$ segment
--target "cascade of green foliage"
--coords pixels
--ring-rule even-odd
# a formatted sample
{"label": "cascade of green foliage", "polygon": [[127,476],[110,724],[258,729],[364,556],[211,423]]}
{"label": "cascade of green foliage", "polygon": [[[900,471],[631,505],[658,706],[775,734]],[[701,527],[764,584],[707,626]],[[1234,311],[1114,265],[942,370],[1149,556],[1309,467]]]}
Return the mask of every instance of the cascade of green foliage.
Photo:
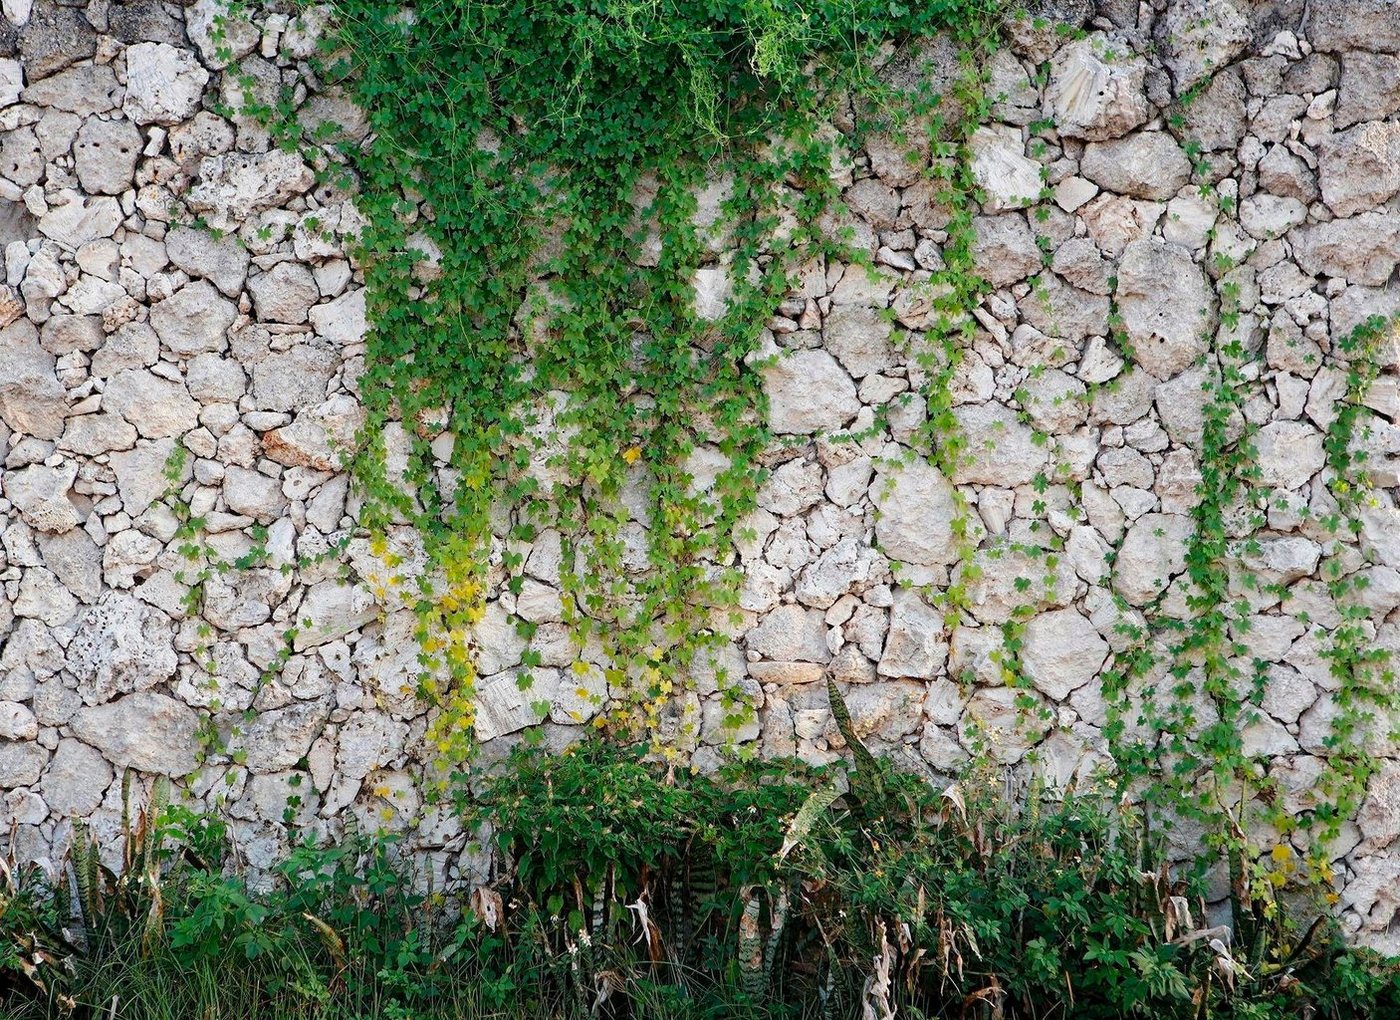
{"label": "cascade of green foliage", "polygon": [[[734,525],[753,504],[767,435],[757,368],[747,363],[797,264],[838,244],[817,223],[834,200],[832,142],[823,129],[838,98],[875,88],[872,59],[878,46],[951,28],[973,39],[1000,5],[996,0],[557,0],[430,0],[407,9],[386,0],[338,0],[336,47],[321,69],[324,78],[345,80],[370,119],[372,142],[347,153],[357,181],[371,325],[363,393],[370,420],[355,468],[368,496],[363,522],[377,531],[404,519],[417,526],[441,575],[419,592],[424,692],[445,709],[433,737],[446,758],[459,757],[470,728],[473,675],[465,632],[481,611],[493,532],[519,542],[563,521],[565,613],[579,644],[598,643],[620,711],[605,721],[654,732],[672,692],[682,689],[689,661],[709,637],[694,609],[732,606],[737,584],[725,564]],[[695,314],[695,271],[709,260],[708,231],[724,231],[732,299],[718,322]],[[708,491],[696,492],[687,461],[701,444],[713,446],[726,465]],[[727,192],[719,224],[696,224],[696,192],[708,181]],[[628,558],[629,517],[648,524],[644,565]],[[407,426],[407,459],[385,446],[387,423]],[[504,564],[518,590],[520,558],[507,544]],[[452,470],[443,476],[432,463],[449,446]],[[742,710],[742,694],[725,690],[730,709]]]}

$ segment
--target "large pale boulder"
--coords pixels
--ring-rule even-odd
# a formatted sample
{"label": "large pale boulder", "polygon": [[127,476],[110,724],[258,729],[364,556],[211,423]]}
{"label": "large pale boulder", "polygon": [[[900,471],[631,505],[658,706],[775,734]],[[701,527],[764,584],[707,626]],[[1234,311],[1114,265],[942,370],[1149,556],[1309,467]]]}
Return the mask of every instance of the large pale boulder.
{"label": "large pale boulder", "polygon": [[1027,157],[1021,128],[1010,125],[991,125],[977,128],[969,143],[972,161],[972,172],[979,186],[986,193],[985,210],[995,212],[1028,207],[1037,200],[1042,188],[1040,164]]}
{"label": "large pale boulder", "polygon": [[1062,701],[1073,691],[1090,682],[1102,667],[1109,650],[1108,644],[1089,620],[1073,607],[1035,615],[1026,625],[1020,662],[1027,677],[1036,688],[1055,701]]}
{"label": "large pale boulder", "polygon": [[118,700],[102,705],[80,709],[73,717],[72,728],[75,735],[99,750],[108,761],[119,767],[131,767],[141,771],[174,776],[184,776],[196,768],[196,740],[197,718],[191,709],[170,697],[151,691],[131,693]]}
{"label": "large pale boulder", "polygon": [[86,817],[98,808],[105,792],[114,778],[113,769],[100,751],[82,741],[70,738],[60,742],[45,772],[40,790],[52,813],[59,818]]}
{"label": "large pale boulder", "polygon": [[1322,434],[1305,421],[1274,421],[1261,428],[1255,440],[1256,455],[1260,484],[1286,489],[1298,489],[1325,465],[1326,458]]}
{"label": "large pale boulder", "polygon": [[1049,454],[1046,445],[1036,443],[1033,430],[1021,421],[1016,413],[1000,403],[966,405],[953,409],[965,445],[953,474],[953,481],[959,484],[985,484],[1001,486],[1012,486],[1031,482],[1047,463]]}
{"label": "large pale boulder", "polygon": [[200,280],[186,285],[170,297],[153,306],[150,313],[150,322],[164,347],[179,358],[189,358],[202,353],[216,353],[228,348],[227,332],[237,316],[237,308],[232,302],[222,297],[208,281]]}
{"label": "large pale boulder", "polygon": [[1142,131],[1123,138],[1100,142],[1092,142],[1086,147],[1081,164],[1081,175],[1108,191],[1139,199],[1165,201],[1174,197],[1190,178],[1191,166],[1185,153],[1170,134],[1162,131]]}
{"label": "large pale boulder", "polygon": [[1146,62],[1144,58],[1113,43],[1101,33],[1095,33],[1061,47],[1052,59],[1044,112],[1062,136],[1097,141],[1120,137],[1148,120],[1149,109],[1145,93]]}
{"label": "large pale boulder", "polygon": [[82,520],[75,505],[68,497],[79,469],[76,461],[69,461],[57,466],[35,465],[1,474],[4,494],[14,506],[22,520],[38,531],[50,533],[63,533],[78,527]]}
{"label": "large pale boulder", "polygon": [[25,320],[18,320],[0,331],[0,421],[16,432],[42,439],[55,439],[62,435],[67,408],[64,389],[57,379],[54,356],[42,348],[33,325]]}
{"label": "large pale boulder", "polygon": [[124,592],[109,591],[79,619],[75,634],[66,651],[66,669],[76,678],[78,693],[87,705],[103,704],[118,695],[146,690],[171,677],[177,668],[173,624],[164,614]]}
{"label": "large pale boulder", "polygon": [[1186,515],[1149,513],[1139,518],[1128,532],[1114,564],[1113,583],[1116,590],[1132,605],[1144,606],[1162,592],[1173,577],[1185,569],[1188,543],[1194,531],[1194,523]]}
{"label": "large pale boulder", "polygon": [[875,530],[882,551],[894,560],[925,566],[954,563],[958,555],[958,545],[953,526],[958,512],[951,484],[936,467],[921,458],[904,463],[881,466],[871,487],[871,497],[878,511]]}
{"label": "large pale boulder", "polygon": [[1308,39],[1316,49],[1328,52],[1359,50],[1387,53],[1400,53],[1400,18],[1397,14],[1397,0],[1312,0],[1306,5],[1307,15],[1303,28]]}
{"label": "large pale boulder", "polygon": [[1345,278],[1350,282],[1375,287],[1386,285],[1400,260],[1400,218],[1386,212],[1364,212],[1347,218],[1296,227],[1289,234],[1297,261],[1305,272]]}
{"label": "large pale boulder", "polygon": [[917,592],[909,589],[899,589],[895,594],[885,646],[877,667],[879,675],[893,678],[908,677],[932,679],[943,670],[948,658],[948,645],[942,613],[927,604]]}
{"label": "large pale boulder", "polygon": [[1155,37],[1164,62],[1172,77],[1175,93],[1180,95],[1219,70],[1245,50],[1252,37],[1249,18],[1233,0],[1171,0],[1165,13],[1156,24]]}
{"label": "large pale boulder", "polygon": [[1323,143],[1318,164],[1318,173],[1323,201],[1339,218],[1377,208],[1400,190],[1400,122],[1370,121],[1331,136]]}
{"label": "large pale boulder", "polygon": [[122,106],[127,115],[138,124],[176,124],[191,117],[197,109],[205,87],[209,80],[209,72],[202,67],[191,52],[164,43],[141,42],[128,47],[125,52],[127,67],[127,92]]}
{"label": "large pale boulder", "polygon": [[860,409],[855,384],[831,355],[822,350],[800,350],[780,357],[763,371],[765,389],[769,402],[769,424],[775,433],[809,435],[821,432],[835,432],[845,427]]}
{"label": "large pale boulder", "polygon": [[1131,243],[1126,249],[1118,270],[1117,299],[1123,325],[1131,341],[1139,364],[1158,379],[1166,379],[1185,370],[1208,350],[1216,316],[1216,300],[1212,287],[1185,247],[1146,238]]}

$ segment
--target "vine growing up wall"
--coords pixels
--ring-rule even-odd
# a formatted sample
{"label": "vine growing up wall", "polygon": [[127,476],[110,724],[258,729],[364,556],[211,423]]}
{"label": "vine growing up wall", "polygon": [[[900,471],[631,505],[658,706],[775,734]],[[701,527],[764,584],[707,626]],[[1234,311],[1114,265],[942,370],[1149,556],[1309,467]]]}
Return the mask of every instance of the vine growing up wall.
{"label": "vine growing up wall", "polygon": [[[373,131],[369,145],[346,152],[356,181],[371,325],[363,390],[369,420],[354,467],[368,497],[362,520],[375,533],[406,521],[423,537],[432,569],[417,579],[423,692],[442,709],[431,738],[448,761],[466,754],[473,719],[470,627],[480,619],[492,569],[518,594],[523,581],[517,546],[560,524],[564,617],[589,660],[576,666],[581,701],[597,726],[657,734],[698,650],[719,639],[738,589],[730,551],[735,525],[754,504],[767,442],[757,343],[801,262],[842,251],[832,170],[842,156],[831,116],[855,108],[860,130],[927,130],[950,158],[977,120],[975,103],[952,123],[933,97],[904,95],[880,81],[879,68],[895,47],[948,28],[962,39],[969,69],[993,37],[994,0],[686,3],[628,0],[597,3],[421,2],[409,14],[383,0],[342,0],[321,76],[348,82]],[[933,162],[954,206],[968,183],[956,157]],[[712,486],[698,487],[691,457],[700,449],[720,462]],[[954,258],[951,301],[977,289]],[[748,711],[743,693],[720,681],[734,719]],[[697,303],[696,284],[723,299]]]}

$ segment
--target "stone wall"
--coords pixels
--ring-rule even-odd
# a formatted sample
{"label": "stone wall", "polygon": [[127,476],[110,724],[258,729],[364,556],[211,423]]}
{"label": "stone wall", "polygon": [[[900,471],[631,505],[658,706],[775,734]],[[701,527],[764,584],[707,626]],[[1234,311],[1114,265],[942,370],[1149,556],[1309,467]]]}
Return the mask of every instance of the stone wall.
{"label": "stone wall", "polygon": [[[1336,710],[1326,648],[1340,618],[1323,573],[1328,559],[1370,581],[1359,593],[1369,641],[1400,653],[1400,367],[1392,335],[1361,419],[1374,498],[1340,552],[1320,521],[1334,511],[1323,440],[1347,387],[1338,341],[1369,315],[1400,312],[1400,6],[1392,0],[1055,0],[1040,7],[1086,34],[1021,20],[992,64],[993,118],[972,137],[973,169],[986,195],[975,224],[979,267],[995,289],[975,311],[979,329],[954,379],[954,412],[970,454],[949,478],[912,451],[926,414],[916,342],[932,316],[925,283],[941,266],[949,216],[903,151],[876,137],[836,170],[856,240],[880,271],[813,262],[764,335],[772,429],[782,438],[740,549],[744,626],[677,708],[696,723],[690,749],[703,766],[727,737],[820,762],[841,753],[821,679],[833,673],[870,744],[914,767],[945,774],[981,739],[999,761],[1069,781],[1107,760],[1102,679],[1142,610],[1184,617],[1207,382],[1232,338],[1253,355],[1233,431],[1255,425],[1259,484],[1275,491],[1262,527],[1236,526],[1237,595],[1250,606],[1235,636],[1267,668],[1260,717],[1244,734],[1248,751],[1268,757],[1293,812],[1307,809]],[[6,0],[0,31],[0,225],[6,282],[0,304],[0,826],[23,858],[53,854],[82,817],[109,843],[119,823],[122,769],[168,775],[195,801],[226,812],[247,862],[263,867],[300,831],[334,833],[350,819],[393,827],[452,876],[471,859],[464,837],[419,794],[427,710],[412,694],[416,626],[356,522],[357,502],[336,453],[358,428],[365,317],[362,277],[345,252],[358,221],[351,197],[316,182],[332,155],[283,153],[240,103],[292,87],[304,123],[333,122],[357,139],[365,124],[341,95],[306,89],[324,11],[264,16],[216,41],[217,3],[92,2],[85,6]],[[513,596],[499,568],[475,649],[482,676],[476,734],[496,753],[540,720],[531,705],[548,699],[547,744],[575,739],[597,707],[570,667],[580,656],[559,617],[560,534],[547,530],[523,555],[523,584]],[[1365,941],[1400,952],[1400,754],[1379,726],[1371,741],[1386,761],[1337,848],[1344,920]],[[742,680],[758,711],[752,723],[726,735],[714,672]],[[1029,686],[1007,687],[998,649],[1028,606],[1018,667]],[[536,623],[534,688],[520,692],[518,619]],[[725,252],[698,279],[703,310],[724,299]],[[967,586],[955,626],[930,602],[953,583]],[[418,546],[402,528],[387,537],[412,570]],[[1108,338],[1116,316],[1133,344],[1134,367]],[[968,510],[971,549],[954,535],[959,493]],[[697,485],[715,468],[700,451]]]}

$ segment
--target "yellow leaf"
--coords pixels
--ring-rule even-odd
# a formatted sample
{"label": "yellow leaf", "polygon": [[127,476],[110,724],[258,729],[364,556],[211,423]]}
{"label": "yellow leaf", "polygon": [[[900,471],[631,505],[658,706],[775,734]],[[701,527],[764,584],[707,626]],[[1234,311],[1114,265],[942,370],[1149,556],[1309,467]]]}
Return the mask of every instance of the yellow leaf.
{"label": "yellow leaf", "polygon": [[623,452],[622,456],[626,463],[630,465],[634,464],[641,458],[641,450],[639,446],[634,445]]}

